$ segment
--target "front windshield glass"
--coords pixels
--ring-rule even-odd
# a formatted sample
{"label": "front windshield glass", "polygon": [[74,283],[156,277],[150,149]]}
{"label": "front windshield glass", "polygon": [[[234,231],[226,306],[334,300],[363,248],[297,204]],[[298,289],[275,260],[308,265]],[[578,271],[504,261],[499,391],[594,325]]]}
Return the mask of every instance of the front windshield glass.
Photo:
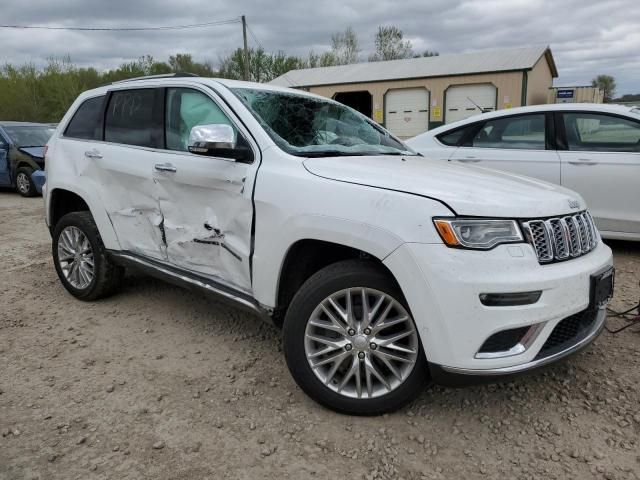
{"label": "front windshield glass", "polygon": [[278,146],[290,154],[301,156],[382,155],[416,155],[412,150],[359,112],[334,101],[286,92],[241,88],[231,89],[247,107]]}
{"label": "front windshield glass", "polygon": [[17,147],[22,147],[45,146],[49,139],[53,134],[55,130],[55,127],[47,125],[41,126],[18,126],[4,127],[5,131]]}

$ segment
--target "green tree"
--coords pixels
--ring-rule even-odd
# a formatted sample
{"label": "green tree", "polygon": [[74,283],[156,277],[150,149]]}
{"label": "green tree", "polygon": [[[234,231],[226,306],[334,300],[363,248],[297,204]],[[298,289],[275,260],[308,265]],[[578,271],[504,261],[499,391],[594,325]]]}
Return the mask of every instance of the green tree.
{"label": "green tree", "polygon": [[[249,80],[257,82],[268,82],[275,78],[291,70],[302,68],[303,62],[297,57],[288,55],[283,52],[271,53],[265,52],[263,48],[253,49],[249,49]],[[225,78],[243,80],[244,66],[244,49],[238,48],[229,55],[221,59],[218,75]]]}
{"label": "green tree", "polygon": [[616,82],[614,77],[607,75],[599,75],[592,80],[592,86],[598,88],[603,91],[604,102],[606,103],[610,102],[613,98],[615,94],[616,86]]}
{"label": "green tree", "polygon": [[381,61],[399,59],[410,58],[414,56],[411,41],[405,40],[402,30],[395,26],[380,26],[375,36],[375,40],[376,52],[369,57],[369,61]]}

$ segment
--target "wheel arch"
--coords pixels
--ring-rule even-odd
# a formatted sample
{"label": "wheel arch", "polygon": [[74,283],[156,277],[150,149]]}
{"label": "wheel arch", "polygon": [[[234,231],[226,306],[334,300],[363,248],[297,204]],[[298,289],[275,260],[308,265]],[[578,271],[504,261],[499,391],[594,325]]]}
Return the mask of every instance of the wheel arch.
{"label": "wheel arch", "polygon": [[104,244],[107,249],[119,249],[119,244],[112,224],[105,210],[95,204],[95,200],[89,195],[76,189],[65,186],[59,186],[51,189],[48,193],[46,201],[47,207],[46,220],[50,230],[52,232],[60,218],[69,213],[81,211],[87,211],[92,215]]}
{"label": "wheel arch", "polygon": [[348,259],[365,259],[376,265],[387,274],[395,283],[399,285],[394,275],[384,263],[383,259],[365,250],[349,245],[313,238],[304,238],[296,241],[290,245],[283,258],[277,278],[276,293],[276,305],[273,316],[275,325],[281,325],[283,319],[289,304],[300,287],[314,274],[326,266]]}

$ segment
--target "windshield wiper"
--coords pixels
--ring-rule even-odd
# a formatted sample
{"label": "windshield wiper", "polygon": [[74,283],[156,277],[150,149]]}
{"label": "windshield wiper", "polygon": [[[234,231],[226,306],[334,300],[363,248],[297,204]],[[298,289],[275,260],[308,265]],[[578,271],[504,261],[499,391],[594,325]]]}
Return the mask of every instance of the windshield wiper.
{"label": "windshield wiper", "polygon": [[367,152],[347,152],[339,150],[324,150],[320,151],[299,152],[293,153],[293,155],[310,158],[325,157],[350,156],[365,156],[376,155],[375,153]]}

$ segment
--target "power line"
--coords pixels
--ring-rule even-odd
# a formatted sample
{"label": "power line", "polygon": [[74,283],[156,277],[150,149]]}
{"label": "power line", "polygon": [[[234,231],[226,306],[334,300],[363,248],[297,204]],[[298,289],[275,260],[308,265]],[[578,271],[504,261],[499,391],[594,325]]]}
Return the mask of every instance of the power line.
{"label": "power line", "polygon": [[247,23],[247,28],[251,36],[259,48],[263,49],[263,47],[261,43],[257,38],[253,31]]}
{"label": "power line", "polygon": [[240,23],[242,18],[238,17],[237,18],[225,20],[194,24],[168,26],[146,27],[76,27],[54,26],[26,25],[0,25],[0,28],[13,29],[29,29],[52,30],[79,31],[151,31],[174,30],[180,30],[198,28],[204,28]]}

